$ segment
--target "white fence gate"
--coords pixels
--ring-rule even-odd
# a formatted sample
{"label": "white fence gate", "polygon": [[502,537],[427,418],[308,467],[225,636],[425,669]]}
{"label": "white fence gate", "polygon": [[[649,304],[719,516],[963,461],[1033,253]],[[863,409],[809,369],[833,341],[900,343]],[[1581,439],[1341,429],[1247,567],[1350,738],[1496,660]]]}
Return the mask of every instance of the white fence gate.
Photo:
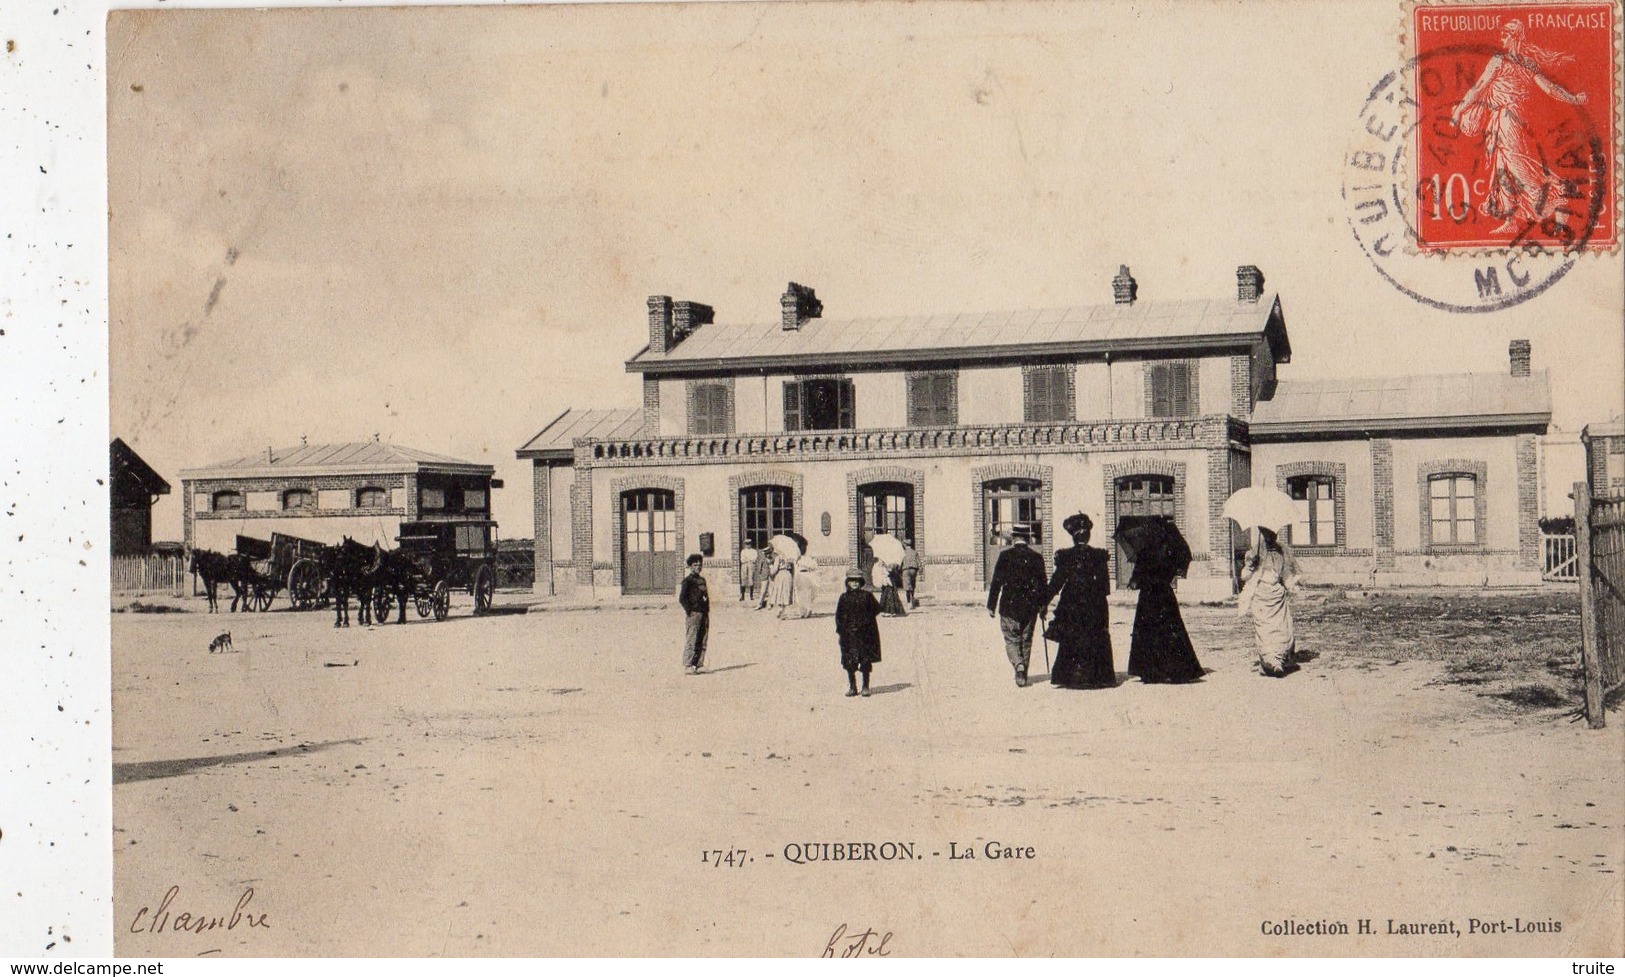
{"label": "white fence gate", "polygon": [[1552,581],[1575,581],[1579,579],[1579,568],[1576,539],[1573,534],[1548,534],[1542,533],[1541,540],[1543,558],[1542,569],[1542,579]]}

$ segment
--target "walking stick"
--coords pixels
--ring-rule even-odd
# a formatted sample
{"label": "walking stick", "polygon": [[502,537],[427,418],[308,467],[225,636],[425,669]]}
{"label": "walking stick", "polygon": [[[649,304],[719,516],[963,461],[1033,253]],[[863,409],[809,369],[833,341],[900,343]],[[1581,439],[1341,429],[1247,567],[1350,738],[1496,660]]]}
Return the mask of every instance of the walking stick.
{"label": "walking stick", "polygon": [[[1046,663],[1046,673],[1052,672],[1052,667],[1050,663],[1050,658],[1046,628],[1040,632],[1043,645]],[[1039,619],[1040,623],[1044,623],[1042,614]]]}

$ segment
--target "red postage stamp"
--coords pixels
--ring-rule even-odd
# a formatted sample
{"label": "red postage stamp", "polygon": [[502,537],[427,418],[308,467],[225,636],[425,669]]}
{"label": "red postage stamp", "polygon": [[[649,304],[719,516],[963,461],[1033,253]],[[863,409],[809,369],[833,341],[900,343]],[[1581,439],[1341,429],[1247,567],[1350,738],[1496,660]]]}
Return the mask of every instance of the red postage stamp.
{"label": "red postage stamp", "polygon": [[1415,157],[1415,235],[1423,251],[1539,247],[1575,251],[1612,249],[1618,242],[1616,147],[1619,105],[1615,51],[1617,7],[1610,3],[1421,4],[1412,8],[1409,26],[1414,50],[1412,88],[1416,100]]}

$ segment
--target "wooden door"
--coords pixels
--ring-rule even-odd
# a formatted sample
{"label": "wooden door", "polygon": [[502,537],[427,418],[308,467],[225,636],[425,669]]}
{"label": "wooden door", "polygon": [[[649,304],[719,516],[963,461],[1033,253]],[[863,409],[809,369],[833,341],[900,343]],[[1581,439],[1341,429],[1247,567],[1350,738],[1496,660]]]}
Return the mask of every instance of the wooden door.
{"label": "wooden door", "polygon": [[900,539],[914,539],[914,488],[912,484],[900,482],[876,482],[859,486],[856,502],[856,514],[858,529],[858,564],[867,579],[875,557],[868,543],[878,533],[888,533]]}
{"label": "wooden door", "polygon": [[[1149,517],[1163,515],[1171,518],[1175,515],[1174,496],[1174,480],[1167,476],[1131,476],[1116,481],[1116,507],[1117,519],[1114,535],[1118,535],[1125,529]],[[1120,589],[1126,588],[1133,572],[1133,558],[1120,541],[1116,547],[1116,586]]]}
{"label": "wooden door", "polygon": [[984,547],[983,578],[985,582],[990,579],[999,554],[1015,529],[1024,526],[1031,532],[1031,543],[1036,552],[1043,553],[1044,538],[1039,517],[1040,482],[1032,479],[1009,479],[983,484]]}
{"label": "wooden door", "polygon": [[622,494],[622,589],[626,594],[664,594],[674,592],[678,580],[679,560],[674,492],[657,489],[638,489]]}

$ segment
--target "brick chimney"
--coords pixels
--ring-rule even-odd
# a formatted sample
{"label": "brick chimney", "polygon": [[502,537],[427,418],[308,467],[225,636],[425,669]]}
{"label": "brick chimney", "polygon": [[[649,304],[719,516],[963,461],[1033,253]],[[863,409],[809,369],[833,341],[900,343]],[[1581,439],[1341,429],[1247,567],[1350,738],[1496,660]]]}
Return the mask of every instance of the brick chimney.
{"label": "brick chimney", "polygon": [[816,297],[814,289],[791,281],[781,297],[781,328],[788,331],[798,330],[807,320],[821,317],[822,304]]}
{"label": "brick chimney", "polygon": [[673,307],[671,339],[668,344],[668,350],[674,347],[699,327],[714,322],[714,311],[712,307],[692,301],[677,301]]}
{"label": "brick chimney", "polygon": [[1128,305],[1133,303],[1137,296],[1137,282],[1130,274],[1128,266],[1122,265],[1112,281],[1114,304]]}
{"label": "brick chimney", "polygon": [[649,341],[648,346],[651,353],[665,353],[669,349],[673,322],[673,302],[670,296],[655,295],[648,297]]}
{"label": "brick chimney", "polygon": [[1510,374],[1515,377],[1527,377],[1531,375],[1530,363],[1531,353],[1531,344],[1529,340],[1523,339],[1513,339],[1509,345]]}
{"label": "brick chimney", "polygon": [[1260,269],[1252,265],[1242,265],[1237,268],[1237,293],[1238,301],[1243,302],[1256,303],[1261,298],[1265,279]]}

